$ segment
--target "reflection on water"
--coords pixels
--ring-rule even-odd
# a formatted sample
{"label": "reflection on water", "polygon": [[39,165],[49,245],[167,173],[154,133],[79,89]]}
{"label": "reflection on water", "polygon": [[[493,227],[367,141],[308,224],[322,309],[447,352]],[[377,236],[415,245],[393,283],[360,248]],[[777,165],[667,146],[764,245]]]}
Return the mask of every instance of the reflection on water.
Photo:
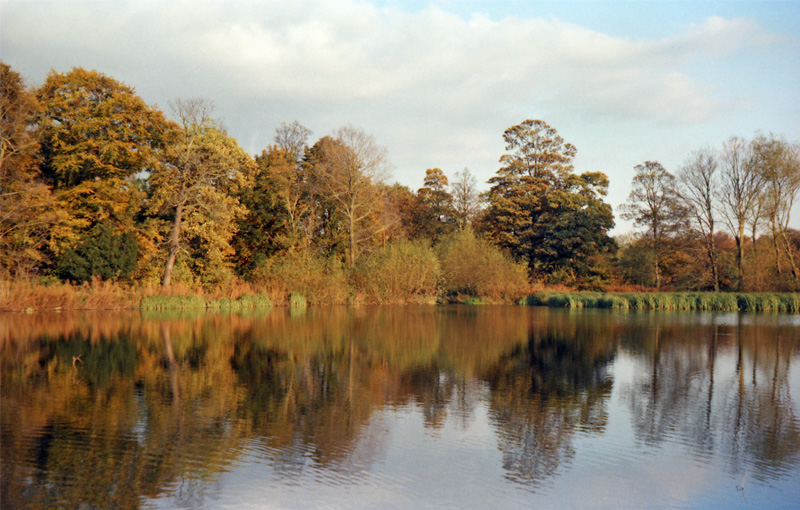
{"label": "reflection on water", "polygon": [[45,314],[0,316],[2,470],[0,479],[3,508],[234,507],[273,508],[337,507],[458,508],[585,505],[596,507],[791,507],[800,497],[800,422],[798,418],[800,335],[795,318],[789,316],[721,314],[636,314],[513,307],[365,307],[312,309],[297,317],[283,310],[247,317],[237,315]]}

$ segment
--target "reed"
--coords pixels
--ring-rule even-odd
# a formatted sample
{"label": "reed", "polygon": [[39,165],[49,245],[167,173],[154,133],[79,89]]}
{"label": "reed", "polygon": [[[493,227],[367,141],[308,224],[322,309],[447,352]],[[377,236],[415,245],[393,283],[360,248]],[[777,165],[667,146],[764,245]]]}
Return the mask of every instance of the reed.
{"label": "reed", "polygon": [[307,302],[306,298],[302,295],[296,292],[291,292],[289,299],[289,305],[291,309],[305,309],[307,306]]}
{"label": "reed", "polygon": [[269,308],[273,306],[272,302],[267,296],[255,294],[245,294],[236,299],[227,298],[205,299],[197,295],[158,295],[146,296],[141,300],[140,309],[149,311],[156,310],[177,310],[200,309],[237,311],[258,308]]}
{"label": "reed", "polygon": [[700,292],[690,293],[676,292],[654,293],[603,293],[581,292],[538,292],[520,300],[520,304],[532,306],[543,306],[563,308],[597,308],[643,310],[682,310],[767,312],[800,313],[800,294],[760,293],[722,293]]}

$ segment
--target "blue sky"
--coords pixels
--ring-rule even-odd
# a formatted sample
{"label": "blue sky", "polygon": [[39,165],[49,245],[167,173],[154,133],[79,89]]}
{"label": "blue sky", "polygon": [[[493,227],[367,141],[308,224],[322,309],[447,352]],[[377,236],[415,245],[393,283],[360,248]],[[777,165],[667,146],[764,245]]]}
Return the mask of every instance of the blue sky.
{"label": "blue sky", "polygon": [[[731,136],[751,137],[760,131],[800,142],[800,2],[737,1],[609,2],[323,0],[207,2],[106,1],[1,1],[0,6],[0,57],[33,85],[40,85],[51,68],[63,73],[74,66],[97,70],[133,86],[147,102],[165,107],[176,97],[202,97],[213,101],[229,132],[252,154],[268,146],[280,122],[297,120],[313,131],[315,140],[348,123],[361,128],[387,147],[394,179],[415,189],[421,186],[426,168],[441,167],[449,176],[467,166],[482,184],[495,174],[503,151],[502,131],[526,119],[543,119],[577,147],[576,171],[603,171],[611,181],[608,202],[617,210],[629,194],[634,165],[654,159],[675,173],[693,150],[706,146],[718,148]],[[615,233],[626,233],[631,227],[620,219]]]}

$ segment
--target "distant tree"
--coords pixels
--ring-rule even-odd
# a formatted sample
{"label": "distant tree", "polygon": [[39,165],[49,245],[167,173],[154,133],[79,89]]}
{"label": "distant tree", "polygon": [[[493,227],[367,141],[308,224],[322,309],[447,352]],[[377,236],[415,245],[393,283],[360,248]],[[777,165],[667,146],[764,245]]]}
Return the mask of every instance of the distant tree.
{"label": "distant tree", "polygon": [[253,178],[249,185],[240,190],[239,201],[248,210],[238,221],[238,234],[232,241],[236,254],[236,263],[240,271],[250,272],[266,259],[282,252],[291,250],[298,245],[300,240],[298,215],[304,204],[299,178],[299,173],[293,153],[289,153],[279,146],[271,146],[255,159],[256,170]]}
{"label": "distant tree", "polygon": [[795,283],[796,288],[800,288],[800,278],[787,233],[793,205],[800,191],[800,145],[788,143],[785,139],[772,135],[768,136],[760,135],[752,141],[755,163],[764,183],[761,194],[764,214],[769,222],[776,259],[776,267],[779,278],[782,272],[781,263],[781,251],[787,257]]}
{"label": "distant tree", "polygon": [[290,123],[282,122],[276,130],[276,134],[274,138],[275,145],[299,162],[308,147],[308,140],[313,132],[295,120]]}
{"label": "distant tree", "polygon": [[471,224],[479,209],[480,205],[480,198],[477,186],[477,180],[466,167],[461,171],[456,173],[454,179],[451,184],[451,191],[453,198],[453,207],[456,222],[460,230],[464,230],[467,226]]}
{"label": "distant tree", "polygon": [[653,259],[652,269],[656,288],[660,290],[662,265],[671,245],[667,241],[682,225],[686,212],[681,203],[676,188],[676,179],[672,174],[666,171],[659,162],[647,161],[635,167],[636,174],[632,181],[632,189],[627,203],[623,205],[623,218],[634,221],[636,225],[645,227],[645,236],[648,240]]}
{"label": "distant tree", "polygon": [[202,255],[195,262],[210,274],[217,274],[226,266],[226,258],[233,253],[229,242],[236,231],[236,220],[247,212],[236,196],[252,177],[254,166],[252,158],[240,148],[236,141],[225,133],[211,117],[212,105],[201,99],[177,100],[172,107],[180,124],[173,132],[164,162],[153,171],[150,177],[151,196],[150,207],[152,212],[165,212],[172,224],[167,242],[168,251],[162,279],[162,287],[169,288],[177,256],[183,245],[182,239],[185,235],[202,247]]}
{"label": "distant tree", "polygon": [[488,206],[484,220],[484,229],[489,239],[508,250],[516,257],[530,261],[531,244],[534,226],[543,209],[546,195],[553,190],[563,186],[567,176],[573,172],[572,161],[576,153],[575,147],[563,140],[556,130],[541,120],[527,120],[519,125],[511,127],[504,132],[507,153],[500,158],[502,166],[489,182],[492,186],[487,194]]}
{"label": "distant tree", "polygon": [[447,191],[448,185],[448,179],[442,170],[438,168],[426,170],[423,187],[417,191],[416,226],[416,236],[436,242],[454,229],[453,196]]}
{"label": "distant tree", "polygon": [[563,186],[547,194],[544,206],[536,221],[531,239],[531,251],[530,258],[534,260],[537,272],[549,275],[560,273],[560,278],[566,283],[574,283],[592,276],[593,259],[612,250],[615,245],[614,240],[607,234],[614,226],[612,208],[601,199],[607,194],[608,178],[605,174],[596,172],[568,176]]}
{"label": "distant tree", "polygon": [[592,258],[609,250],[614,244],[607,231],[614,226],[610,207],[602,201],[608,186],[607,176],[600,173],[586,173],[576,177],[572,164],[577,149],[560,137],[554,128],[539,120],[528,120],[505,131],[504,136],[508,153],[499,158],[503,166],[489,182],[492,186],[486,195],[488,206],[481,223],[489,239],[508,250],[517,258],[527,262],[530,273],[545,278],[553,277],[555,272],[569,275],[568,280],[589,276]]}
{"label": "distant tree", "polygon": [[765,183],[763,175],[758,170],[751,144],[742,139],[733,137],[726,144],[721,157],[721,196],[722,209],[725,220],[736,242],[736,263],[738,271],[738,279],[737,290],[743,290],[744,278],[744,253],[745,231],[747,222],[756,212],[759,205],[760,194]]}
{"label": "distant tree", "polygon": [[718,168],[717,157],[713,150],[706,148],[693,153],[680,170],[677,179],[678,193],[687,209],[690,213],[698,230],[704,241],[706,254],[710,263],[713,288],[718,293],[720,289],[720,281],[718,255],[715,240],[715,216],[717,207],[718,187]]}
{"label": "distant tree", "polygon": [[374,221],[376,216],[381,210],[383,203],[378,185],[384,181],[388,173],[388,165],[385,148],[377,144],[372,136],[351,126],[346,126],[336,131],[335,138],[325,137],[312,147],[312,159],[317,187],[321,196],[332,202],[342,216],[347,235],[348,265],[354,266],[358,257],[358,248],[366,236],[371,236],[378,232],[382,227]]}
{"label": "distant tree", "polygon": [[419,205],[417,195],[407,187],[398,183],[385,186],[383,192],[386,203],[384,210],[386,214],[393,218],[388,222],[392,225],[391,229],[397,236],[409,238],[414,238],[417,227],[416,220],[417,214],[417,209]]}

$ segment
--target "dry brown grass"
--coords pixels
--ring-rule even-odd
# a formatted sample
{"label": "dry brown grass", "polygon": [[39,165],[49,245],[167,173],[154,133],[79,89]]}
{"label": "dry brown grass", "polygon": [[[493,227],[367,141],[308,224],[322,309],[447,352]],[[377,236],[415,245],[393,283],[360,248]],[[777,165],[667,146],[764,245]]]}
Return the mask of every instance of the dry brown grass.
{"label": "dry brown grass", "polygon": [[23,280],[5,280],[0,283],[0,310],[5,311],[37,310],[84,309],[104,310],[136,308],[142,295],[137,289],[112,282],[104,281],[97,279],[78,285],[60,282],[44,284]]}

